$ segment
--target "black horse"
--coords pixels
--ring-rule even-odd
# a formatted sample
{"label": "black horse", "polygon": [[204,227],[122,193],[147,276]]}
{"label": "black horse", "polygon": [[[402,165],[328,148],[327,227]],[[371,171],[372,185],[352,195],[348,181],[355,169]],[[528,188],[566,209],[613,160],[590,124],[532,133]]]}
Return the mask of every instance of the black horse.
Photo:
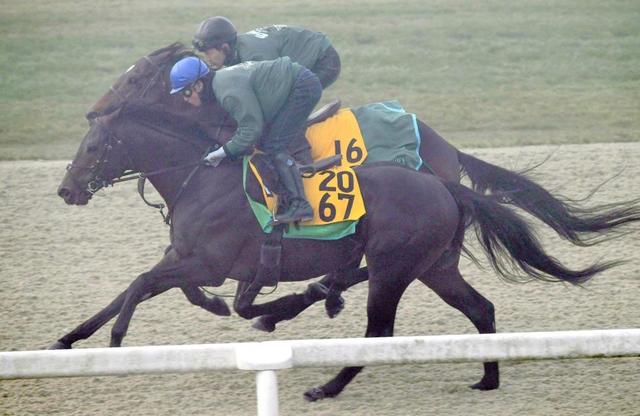
{"label": "black horse", "polygon": [[[526,211],[552,228],[563,238],[577,245],[588,246],[608,238],[617,227],[633,220],[633,212],[627,212],[627,206],[614,204],[604,207],[584,208],[569,200],[552,194],[525,176],[485,162],[458,150],[450,144],[433,129],[420,120],[416,120],[420,137],[419,153],[424,163],[419,171],[430,174],[434,174],[447,181],[460,182],[460,171],[468,175],[473,189],[480,192],[493,194],[500,202],[514,205]],[[128,71],[121,75],[112,88],[99,99],[86,114],[89,119],[109,114],[132,102],[159,109],[164,112],[180,116],[193,124],[195,129],[202,129],[212,142],[222,145],[232,136],[236,127],[235,121],[215,101],[205,102],[202,107],[196,108],[186,104],[180,96],[168,94],[169,88],[168,74],[173,64],[180,59],[194,53],[179,42],[157,50],[139,60]],[[257,329],[273,331],[278,322],[295,317],[315,301],[327,298],[327,313],[332,317],[342,309],[340,293],[351,286],[367,279],[367,269],[356,270],[360,262],[354,261],[354,269],[338,277],[333,272],[319,282],[311,285],[304,294],[287,297],[281,301],[281,307],[274,314],[262,316],[254,325]],[[196,304],[213,310],[220,314],[226,313],[223,302],[218,298],[208,299],[194,288],[186,289],[190,292],[189,299]],[[293,151],[297,148],[304,147],[304,143],[295,143]]]}
{"label": "black horse", "polygon": [[[465,228],[473,224],[490,263],[503,276],[580,284],[617,263],[596,264],[581,270],[570,270],[544,252],[528,224],[509,208],[497,202],[504,196],[485,196],[459,185],[395,165],[382,163],[356,168],[367,211],[358,224],[355,234],[335,241],[283,239],[282,281],[306,280],[330,272],[349,272],[364,254],[367,260],[369,285],[367,336],[392,336],[397,305],[407,286],[416,278],[433,290],[446,302],[466,315],[481,333],[495,333],[493,305],[463,280],[458,269]],[[86,324],[95,330],[117,314],[111,337],[111,346],[121,346],[136,305],[140,302],[174,287],[218,286],[227,278],[252,283],[258,269],[260,248],[266,237],[254,218],[242,187],[241,163],[226,161],[216,168],[202,167],[199,163],[206,146],[200,138],[187,134],[166,116],[134,106],[128,106],[111,115],[94,120],[59,188],[59,194],[70,204],[87,204],[98,184],[108,184],[128,171],[144,172],[167,203],[173,219],[171,248],[156,266],[136,278],[126,291]],[[362,367],[344,368],[332,381],[304,393],[309,400],[335,396],[356,376]],[[236,311],[245,318],[274,313],[278,303],[253,304],[251,299],[236,304]],[[493,389],[499,386],[498,363],[484,363],[485,375],[474,387],[481,389]],[[640,216],[637,206],[627,205],[625,221],[638,221]],[[256,201],[262,199],[256,180],[249,180],[248,191]],[[70,341],[67,335],[60,340],[64,344]]]}

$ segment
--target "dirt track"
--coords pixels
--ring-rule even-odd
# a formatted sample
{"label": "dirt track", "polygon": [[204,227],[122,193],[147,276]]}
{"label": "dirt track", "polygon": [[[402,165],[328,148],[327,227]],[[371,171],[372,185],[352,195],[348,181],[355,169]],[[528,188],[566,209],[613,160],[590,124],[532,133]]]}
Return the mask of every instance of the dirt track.
{"label": "dirt track", "polygon": [[[67,162],[2,162],[0,193],[0,303],[3,311],[0,321],[0,351],[42,349],[100,309],[159,258],[167,242],[168,231],[157,213],[140,202],[133,184],[120,185],[93,199],[87,207],[68,207],[54,194]],[[518,415],[640,415],[640,358],[630,359],[515,362],[502,364],[502,388],[492,392],[470,391],[466,386],[480,379],[481,364],[440,364],[367,368],[338,398],[310,404],[302,401],[303,390],[327,381],[338,369],[298,369],[279,372],[281,415]],[[0,415],[255,415],[254,374],[232,371],[206,374],[0,381]],[[481,270],[465,261],[463,272],[469,282],[495,304],[499,332],[624,328],[640,326],[640,241],[637,227],[633,233],[595,248],[574,248],[544,232],[548,250],[570,266],[578,267],[598,259],[629,259],[628,263],[595,278],[584,290],[557,284],[534,283],[518,285],[502,283],[490,269]],[[295,321],[285,323],[273,334],[258,333],[239,317],[217,318],[189,304],[181,293],[174,290],[138,307],[124,345],[179,344],[361,336],[364,330],[366,289],[365,285],[346,293],[347,309],[335,320],[326,319],[319,303]],[[640,143],[550,147],[525,147],[472,151],[476,155],[508,168],[522,169],[552,157],[536,171],[536,179],[547,188],[572,198],[580,198],[624,167],[622,173],[604,186],[593,198],[593,204],[620,201],[640,196]],[[403,297],[397,319],[396,335],[474,333],[472,325],[423,286],[415,283]],[[102,347],[108,345],[110,324],[76,347]],[[303,286],[282,284],[277,294],[298,290]],[[221,291],[231,293],[234,285],[225,285]]]}

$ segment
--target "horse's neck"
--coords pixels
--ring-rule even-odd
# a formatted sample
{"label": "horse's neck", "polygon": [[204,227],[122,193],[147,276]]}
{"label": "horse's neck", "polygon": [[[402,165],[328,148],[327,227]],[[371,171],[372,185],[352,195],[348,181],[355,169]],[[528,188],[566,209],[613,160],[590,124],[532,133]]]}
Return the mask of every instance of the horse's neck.
{"label": "horse's neck", "polygon": [[161,109],[168,113],[185,119],[198,125],[207,135],[211,139],[220,145],[225,144],[233,135],[237,127],[235,120],[220,106],[215,101],[211,102],[205,102],[201,107],[194,107],[185,103],[181,97],[177,102],[175,96],[171,96],[164,101],[160,103]]}
{"label": "horse's neck", "polygon": [[189,173],[179,172],[172,172],[153,176],[149,178],[149,181],[160,195],[171,212],[177,200],[177,197],[180,191],[182,184],[186,182]]}
{"label": "horse's neck", "polygon": [[204,154],[204,146],[200,149],[176,138],[163,135],[161,131],[146,129],[138,129],[134,134],[138,137],[128,146],[129,158],[133,164],[132,169],[146,175],[149,181],[163,198],[170,210],[181,188]]}
{"label": "horse's neck", "polygon": [[[123,118],[119,127],[121,136],[132,138],[129,147],[131,160],[134,165],[133,169],[147,174],[150,182],[160,194],[170,209],[175,205],[178,195],[187,197],[197,185],[211,187],[217,190],[205,199],[215,199],[217,193],[223,195],[237,188],[242,189],[242,169],[239,163],[229,163],[225,161],[224,165],[219,168],[213,168],[200,165],[197,172],[192,173],[204,155],[207,145],[201,138],[191,135],[187,126],[184,131],[174,131],[177,125],[173,122],[164,126],[157,126],[158,123],[166,123],[167,119],[154,120],[150,118],[144,122],[143,118],[153,116],[142,111]],[[171,169],[184,165],[183,169]],[[165,173],[153,173],[169,170]],[[188,192],[182,188],[190,188]]]}
{"label": "horse's neck", "polygon": [[[169,209],[173,210],[178,201],[191,201],[195,200],[204,205],[219,204],[224,211],[229,210],[233,211],[238,208],[224,203],[229,196],[238,192],[243,194],[242,185],[242,166],[238,161],[225,161],[217,167],[211,167],[200,164],[154,176],[148,179],[162,197]],[[199,157],[187,161],[183,164],[189,164],[199,162]],[[170,168],[169,164],[163,163],[158,169]]]}

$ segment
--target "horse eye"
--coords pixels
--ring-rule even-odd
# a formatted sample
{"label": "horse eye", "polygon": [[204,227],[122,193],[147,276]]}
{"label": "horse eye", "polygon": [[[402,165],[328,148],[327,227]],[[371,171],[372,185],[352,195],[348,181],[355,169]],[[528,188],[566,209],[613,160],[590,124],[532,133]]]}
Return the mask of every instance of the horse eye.
{"label": "horse eye", "polygon": [[130,84],[134,84],[138,82],[138,79],[136,77],[132,77],[127,80],[127,82]]}
{"label": "horse eye", "polygon": [[89,145],[87,149],[87,151],[91,153],[92,152],[98,151],[97,150],[97,146],[95,145]]}

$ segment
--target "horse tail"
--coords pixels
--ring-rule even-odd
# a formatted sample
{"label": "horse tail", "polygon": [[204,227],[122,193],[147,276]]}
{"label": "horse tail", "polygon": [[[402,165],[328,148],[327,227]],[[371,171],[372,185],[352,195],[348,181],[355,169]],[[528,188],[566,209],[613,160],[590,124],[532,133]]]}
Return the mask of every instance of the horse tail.
{"label": "horse tail", "polygon": [[[509,280],[516,281],[524,281],[534,279],[545,281],[562,281],[578,285],[587,281],[595,275],[617,265],[622,262],[607,262],[593,265],[582,270],[573,270],[564,266],[556,259],[545,252],[530,225],[511,208],[500,203],[497,198],[475,192],[457,183],[448,182],[444,184],[457,203],[463,215],[464,224],[468,226],[474,225],[477,237],[492,266],[500,275]],[[524,272],[524,276],[519,271]]]}
{"label": "horse tail", "polygon": [[616,235],[605,236],[604,234],[624,224],[640,220],[640,210],[637,204],[638,200],[586,208],[578,207],[569,200],[565,198],[555,196],[541,186],[523,175],[491,164],[459,151],[458,155],[461,166],[470,178],[473,190],[483,193],[489,192],[499,198],[501,202],[514,205],[524,210],[551,227],[562,237],[576,245],[583,246],[590,246],[611,238]]}

